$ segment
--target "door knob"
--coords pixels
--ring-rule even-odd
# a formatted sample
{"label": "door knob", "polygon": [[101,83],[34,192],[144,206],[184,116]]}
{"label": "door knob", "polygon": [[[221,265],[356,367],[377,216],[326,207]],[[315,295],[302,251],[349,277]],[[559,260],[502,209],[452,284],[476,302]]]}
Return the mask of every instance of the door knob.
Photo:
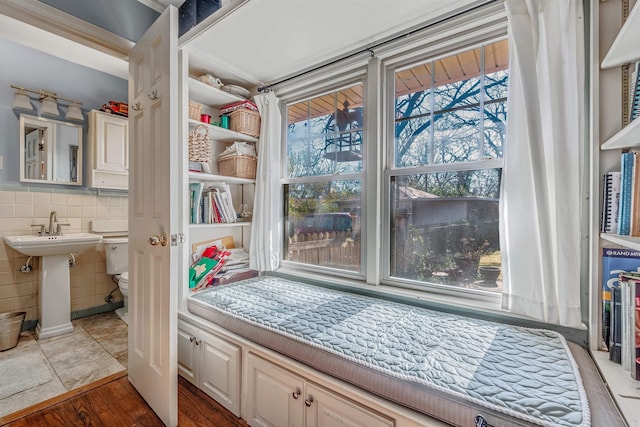
{"label": "door knob", "polygon": [[162,232],[159,236],[157,235],[152,235],[148,240],[149,244],[153,246],[160,244],[163,246],[167,246],[167,237],[166,233]]}

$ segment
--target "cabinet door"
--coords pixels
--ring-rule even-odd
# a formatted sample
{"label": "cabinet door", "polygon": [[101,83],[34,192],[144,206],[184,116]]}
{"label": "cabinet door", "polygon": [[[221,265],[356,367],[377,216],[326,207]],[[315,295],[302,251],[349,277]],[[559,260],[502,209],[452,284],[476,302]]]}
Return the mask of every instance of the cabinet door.
{"label": "cabinet door", "polygon": [[107,114],[96,113],[96,132],[95,169],[102,171],[127,173],[129,168],[128,143],[128,121],[124,118]]}
{"label": "cabinet door", "polygon": [[184,322],[179,321],[178,328],[178,373],[194,385],[198,386],[198,379],[199,351],[200,345],[197,337],[198,331],[196,328]]}
{"label": "cabinet door", "polygon": [[371,410],[312,383],[307,383],[305,398],[306,412],[306,427],[390,427],[395,425],[394,420],[380,415]]}
{"label": "cabinet door", "polygon": [[201,353],[200,388],[219,403],[237,416],[240,416],[240,356],[241,352],[239,347],[205,331],[200,331],[200,338],[201,340],[199,345]]}
{"label": "cabinet door", "polygon": [[268,361],[249,353],[247,357],[247,388],[246,392],[247,400],[247,422],[253,427],[303,427],[304,402],[304,379]]}

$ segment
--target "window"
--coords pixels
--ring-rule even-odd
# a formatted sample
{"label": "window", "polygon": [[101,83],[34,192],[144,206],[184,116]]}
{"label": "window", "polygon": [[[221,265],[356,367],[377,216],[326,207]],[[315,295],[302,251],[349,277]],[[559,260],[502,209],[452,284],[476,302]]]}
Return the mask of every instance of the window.
{"label": "window", "polygon": [[394,135],[388,143],[389,163],[389,189],[390,231],[388,253],[390,278],[417,283],[498,291],[500,282],[496,277],[500,267],[498,211],[502,153],[506,134],[506,107],[508,75],[508,42],[504,40],[460,52],[441,58],[414,63],[395,70]]}
{"label": "window", "polygon": [[499,227],[499,203],[506,132],[509,45],[506,39],[507,24],[502,5],[494,5],[394,40],[369,52],[310,72],[277,88],[286,113],[282,183],[283,231],[282,270],[322,278],[348,279],[372,285],[385,285],[385,292],[394,286],[453,298],[466,298],[468,302],[499,307],[501,261]]}
{"label": "window", "polygon": [[359,82],[303,101],[294,102],[287,105],[286,174],[284,189],[285,234],[284,239],[284,259],[302,265],[331,268],[354,273],[361,273],[361,247],[360,243],[363,176],[363,150],[365,142],[363,132],[363,84]]}

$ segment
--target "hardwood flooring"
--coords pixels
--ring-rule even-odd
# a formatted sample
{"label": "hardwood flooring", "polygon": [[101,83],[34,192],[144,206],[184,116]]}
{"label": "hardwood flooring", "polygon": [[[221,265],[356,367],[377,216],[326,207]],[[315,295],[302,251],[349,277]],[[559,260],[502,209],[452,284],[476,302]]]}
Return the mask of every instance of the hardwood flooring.
{"label": "hardwood flooring", "polygon": [[[125,372],[113,375],[102,380],[20,411],[0,419],[0,426],[15,427],[28,427],[111,426],[127,426],[160,427],[164,425],[129,382]],[[178,390],[178,423],[179,427],[202,426],[231,427],[248,427],[246,422],[238,418],[180,376]]]}

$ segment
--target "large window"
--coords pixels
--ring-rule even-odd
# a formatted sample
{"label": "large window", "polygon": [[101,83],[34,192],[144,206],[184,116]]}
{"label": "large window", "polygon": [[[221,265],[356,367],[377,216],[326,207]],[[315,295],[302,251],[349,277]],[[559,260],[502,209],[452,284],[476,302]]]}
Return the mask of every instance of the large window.
{"label": "large window", "polygon": [[394,133],[393,140],[388,141],[389,165],[389,205],[390,215],[389,274],[391,278],[419,283],[497,291],[501,290],[498,212],[502,153],[505,142],[508,71],[508,41],[499,41],[443,57],[414,63],[395,71]]}
{"label": "large window", "polygon": [[287,105],[286,174],[284,189],[285,232],[284,241],[284,259],[307,266],[332,268],[349,272],[361,273],[361,216],[363,181],[363,148],[365,143],[363,133],[363,83],[358,83],[302,101],[298,101]]}
{"label": "large window", "polygon": [[[407,49],[397,43],[378,57],[373,56],[347,66],[331,68],[330,75],[312,74],[307,85],[301,80],[285,90],[286,121],[285,162],[283,173],[283,266],[324,276],[333,275],[363,280],[370,284],[383,284],[493,301],[492,293],[501,293],[501,260],[499,226],[499,212],[503,152],[506,142],[506,127],[509,47],[503,31],[496,29],[490,37],[479,26],[476,35],[461,37],[447,52],[445,39],[436,42],[426,35],[422,47]],[[376,101],[364,99],[364,94],[375,94]],[[478,37],[488,37],[474,43]]]}

